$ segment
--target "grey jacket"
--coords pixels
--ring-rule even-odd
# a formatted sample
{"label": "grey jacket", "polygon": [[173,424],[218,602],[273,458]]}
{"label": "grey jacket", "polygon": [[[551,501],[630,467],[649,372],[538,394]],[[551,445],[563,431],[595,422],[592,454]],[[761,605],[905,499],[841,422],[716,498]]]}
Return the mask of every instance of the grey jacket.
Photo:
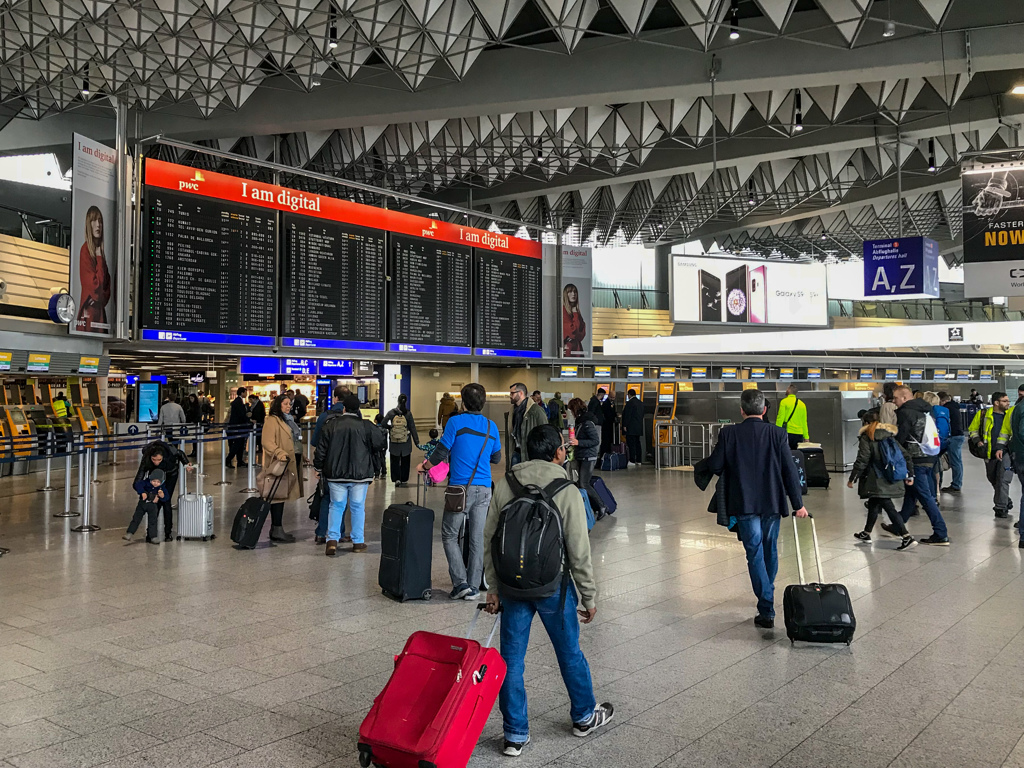
{"label": "grey jacket", "polygon": [[[879,422],[861,427],[858,440],[858,454],[849,478],[850,482],[858,482],[858,494],[861,499],[878,498],[903,499],[907,487],[903,481],[890,482],[876,470],[882,468],[882,455],[879,443],[889,437],[896,437],[897,427],[893,424]],[[896,442],[896,444],[903,453],[909,469],[911,462],[910,453]]]}
{"label": "grey jacket", "polygon": [[519,432],[516,436],[516,441],[519,446],[522,460],[525,461],[529,459],[526,440],[531,430],[538,426],[543,425],[548,423],[548,418],[544,408],[536,404],[532,399],[527,399],[527,407],[523,417]]}

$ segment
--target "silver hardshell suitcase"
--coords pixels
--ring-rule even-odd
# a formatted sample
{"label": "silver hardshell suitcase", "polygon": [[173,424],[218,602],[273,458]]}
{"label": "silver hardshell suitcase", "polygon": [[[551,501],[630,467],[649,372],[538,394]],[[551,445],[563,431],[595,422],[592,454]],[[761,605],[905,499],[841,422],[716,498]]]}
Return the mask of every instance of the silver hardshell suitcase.
{"label": "silver hardshell suitcase", "polygon": [[197,478],[197,493],[187,493],[187,470],[183,467],[180,473],[182,485],[178,500],[178,540],[186,539],[200,539],[204,541],[215,539],[213,531],[213,496],[201,494],[201,478]]}

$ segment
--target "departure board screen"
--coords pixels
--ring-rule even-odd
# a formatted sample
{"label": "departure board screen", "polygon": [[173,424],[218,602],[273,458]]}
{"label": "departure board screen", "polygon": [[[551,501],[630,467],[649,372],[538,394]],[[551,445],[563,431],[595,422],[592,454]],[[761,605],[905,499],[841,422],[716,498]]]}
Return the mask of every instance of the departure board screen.
{"label": "departure board screen", "polygon": [[192,195],[183,195],[149,187],[146,194],[144,221],[146,235],[142,258],[141,325],[144,339],[274,345],[275,341],[277,215],[274,211]]}
{"label": "departure board screen", "polygon": [[285,283],[283,321],[286,346],[384,350],[385,235],[383,231],[305,216],[285,214],[282,223],[284,246]]}
{"label": "departure board screen", "polygon": [[457,354],[469,354],[471,350],[471,252],[469,248],[424,238],[391,235],[390,240],[391,271],[390,292],[390,349],[394,351]]}
{"label": "departure board screen", "polygon": [[488,356],[540,356],[541,344],[541,259],[506,255],[481,249],[474,249],[474,305],[475,309],[474,344],[477,354]]}

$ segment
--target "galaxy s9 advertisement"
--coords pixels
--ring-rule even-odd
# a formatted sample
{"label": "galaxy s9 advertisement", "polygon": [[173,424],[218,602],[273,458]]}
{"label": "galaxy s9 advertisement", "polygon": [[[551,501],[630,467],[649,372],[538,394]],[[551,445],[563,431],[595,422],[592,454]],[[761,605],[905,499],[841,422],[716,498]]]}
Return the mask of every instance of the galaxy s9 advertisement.
{"label": "galaxy s9 advertisement", "polygon": [[676,255],[673,259],[671,319],[678,323],[727,323],[792,326],[826,326],[828,322],[825,266],[817,263],[787,263]]}

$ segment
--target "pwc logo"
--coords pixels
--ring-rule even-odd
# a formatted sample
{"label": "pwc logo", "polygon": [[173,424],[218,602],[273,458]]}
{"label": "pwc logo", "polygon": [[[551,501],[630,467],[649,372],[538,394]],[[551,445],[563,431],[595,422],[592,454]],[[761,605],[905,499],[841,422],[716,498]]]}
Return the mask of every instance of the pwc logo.
{"label": "pwc logo", "polygon": [[179,191],[183,191],[198,192],[200,188],[199,182],[204,182],[205,178],[200,170],[196,170],[192,179],[179,181]]}
{"label": "pwc logo", "polygon": [[432,220],[429,227],[422,230],[421,235],[424,237],[435,237],[436,230],[438,230],[438,223],[436,220]]}

